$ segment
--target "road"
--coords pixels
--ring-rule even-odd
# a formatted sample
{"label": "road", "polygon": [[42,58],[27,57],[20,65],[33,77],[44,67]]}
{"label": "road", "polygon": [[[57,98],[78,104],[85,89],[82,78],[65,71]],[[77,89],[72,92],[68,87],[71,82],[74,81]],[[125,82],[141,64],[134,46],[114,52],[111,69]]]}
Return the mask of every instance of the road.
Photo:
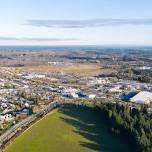
{"label": "road", "polygon": [[67,101],[57,102],[53,102],[48,105],[43,109],[40,111],[32,115],[20,122],[13,126],[3,134],[0,137],[0,147],[1,147],[6,143],[20,130],[24,127],[26,127],[36,120],[37,119],[46,114],[50,112],[54,109],[63,105],[64,104],[68,104],[72,103],[76,104],[76,103],[69,100]]}

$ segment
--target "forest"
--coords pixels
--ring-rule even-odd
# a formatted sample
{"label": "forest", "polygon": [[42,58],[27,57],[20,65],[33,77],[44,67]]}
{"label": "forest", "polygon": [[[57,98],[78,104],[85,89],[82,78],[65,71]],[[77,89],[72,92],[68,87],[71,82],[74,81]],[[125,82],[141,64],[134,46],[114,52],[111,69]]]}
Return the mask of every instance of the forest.
{"label": "forest", "polygon": [[134,108],[129,107],[131,106],[121,104],[119,103],[115,104],[111,103],[102,103],[101,105],[97,107],[100,112],[105,116],[108,121],[110,127],[110,131],[114,132],[113,133],[118,135],[119,134],[124,136],[132,142],[133,145],[134,143],[136,147],[138,152],[152,152],[152,113],[151,115],[147,113],[147,107],[143,106],[140,107],[140,109]]}

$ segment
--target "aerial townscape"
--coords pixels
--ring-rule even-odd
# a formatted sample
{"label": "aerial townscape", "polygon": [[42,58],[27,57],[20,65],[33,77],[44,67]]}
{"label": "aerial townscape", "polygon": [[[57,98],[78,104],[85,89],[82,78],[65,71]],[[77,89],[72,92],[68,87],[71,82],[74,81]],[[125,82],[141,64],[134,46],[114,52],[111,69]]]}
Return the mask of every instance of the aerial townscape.
{"label": "aerial townscape", "polygon": [[117,0],[46,0],[6,0],[0,2],[0,109],[0,152],[152,152],[152,1],[126,0],[127,1]]}
{"label": "aerial townscape", "polygon": [[[0,50],[0,130],[1,135],[0,139],[2,147],[8,144],[14,140],[14,136],[19,136],[25,129],[45,115],[53,109],[60,106],[60,104],[75,104],[81,106],[92,106],[99,109],[107,118],[110,124],[113,133],[118,134],[125,130],[127,131],[129,138],[136,136],[132,140],[142,148],[147,150],[151,148],[151,121],[149,121],[152,115],[152,48],[125,48],[121,49],[115,48],[106,48],[98,47],[95,52],[93,47],[85,47],[65,48],[67,47],[46,47],[42,48],[32,47],[14,47],[10,49],[9,47],[1,47]],[[144,50],[143,52],[139,54],[140,50]],[[8,145],[8,151],[11,151]],[[15,146],[10,145],[11,148]],[[78,110],[75,111],[79,113]]]}

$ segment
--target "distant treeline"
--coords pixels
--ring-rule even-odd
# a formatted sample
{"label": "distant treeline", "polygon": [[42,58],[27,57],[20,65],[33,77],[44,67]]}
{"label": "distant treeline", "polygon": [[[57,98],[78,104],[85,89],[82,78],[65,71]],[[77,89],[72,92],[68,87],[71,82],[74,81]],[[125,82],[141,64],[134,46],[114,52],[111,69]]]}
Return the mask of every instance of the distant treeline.
{"label": "distant treeline", "polygon": [[132,144],[133,142],[135,144],[137,148],[135,149],[139,152],[152,152],[152,115],[149,115],[147,112],[146,107],[141,107],[143,108],[139,110],[134,108],[132,110],[129,106],[125,105],[116,104],[108,103],[104,103],[97,107],[101,112],[107,119],[110,127],[110,129],[113,133],[118,134],[125,136],[128,140],[132,140]]}

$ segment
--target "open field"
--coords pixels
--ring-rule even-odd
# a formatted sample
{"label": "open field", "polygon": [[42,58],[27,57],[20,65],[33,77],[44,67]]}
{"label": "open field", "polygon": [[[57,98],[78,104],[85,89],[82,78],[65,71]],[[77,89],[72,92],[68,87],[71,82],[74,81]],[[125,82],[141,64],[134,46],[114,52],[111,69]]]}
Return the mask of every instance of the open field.
{"label": "open field", "polygon": [[103,152],[101,151],[108,152],[131,152],[131,147],[127,141],[111,135],[108,130],[105,121],[101,120],[101,116],[93,108],[87,107],[77,107],[73,105],[68,105],[56,112],[49,114],[40,121],[35,124],[26,131],[20,136],[16,138],[14,142],[6,148],[5,152],[62,152]]}
{"label": "open field", "polygon": [[74,64],[71,66],[61,66],[45,65],[33,66],[29,66],[22,68],[26,71],[37,72],[44,72],[42,73],[47,72],[45,73],[50,72],[58,71],[60,72],[64,72],[68,74],[72,74],[76,76],[93,76],[95,75],[105,73],[103,74],[108,74],[112,72],[112,69],[100,69],[100,66],[96,64]]}

